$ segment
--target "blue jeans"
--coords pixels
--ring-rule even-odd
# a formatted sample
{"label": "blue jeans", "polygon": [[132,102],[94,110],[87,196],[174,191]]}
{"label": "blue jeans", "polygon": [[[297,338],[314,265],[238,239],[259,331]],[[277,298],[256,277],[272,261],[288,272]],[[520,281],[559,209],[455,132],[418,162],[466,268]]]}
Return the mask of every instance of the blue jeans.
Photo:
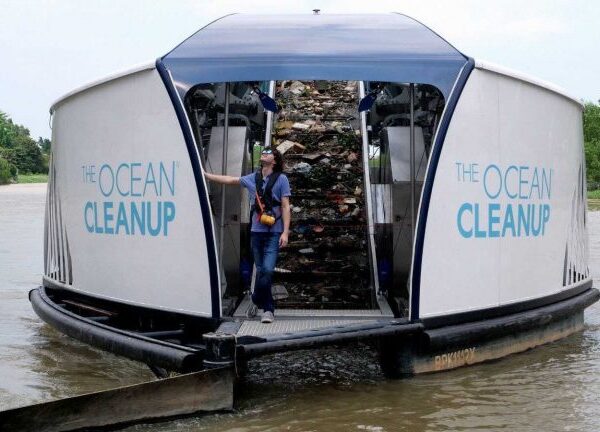
{"label": "blue jeans", "polygon": [[280,233],[260,232],[251,232],[251,246],[257,273],[252,300],[254,304],[266,311],[274,312],[274,302],[271,290],[272,278],[278,254]]}

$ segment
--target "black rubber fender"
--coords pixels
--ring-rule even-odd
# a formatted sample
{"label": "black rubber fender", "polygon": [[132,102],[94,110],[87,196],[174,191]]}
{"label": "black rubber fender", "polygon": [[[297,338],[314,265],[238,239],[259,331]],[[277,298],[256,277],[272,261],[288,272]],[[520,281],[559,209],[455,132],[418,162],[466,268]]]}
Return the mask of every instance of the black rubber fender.
{"label": "black rubber fender", "polygon": [[33,308],[37,315],[47,323],[61,332],[82,342],[127,358],[166,369],[181,372],[188,372],[202,369],[203,351],[187,347],[179,346],[112,327],[87,319],[58,306],[47,296],[43,287],[39,287],[30,291],[29,298]]}

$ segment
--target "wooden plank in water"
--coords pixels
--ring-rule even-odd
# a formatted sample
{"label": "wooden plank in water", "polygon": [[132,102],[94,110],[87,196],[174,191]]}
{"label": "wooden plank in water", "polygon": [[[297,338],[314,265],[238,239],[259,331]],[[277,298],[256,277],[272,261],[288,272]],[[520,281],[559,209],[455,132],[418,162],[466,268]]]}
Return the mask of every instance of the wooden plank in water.
{"label": "wooden plank in water", "polygon": [[181,375],[176,377],[102,391],[0,412],[0,431],[70,431],[85,428],[100,427],[175,416],[187,415],[200,412],[231,410],[233,406],[234,371],[230,368],[222,368]]}

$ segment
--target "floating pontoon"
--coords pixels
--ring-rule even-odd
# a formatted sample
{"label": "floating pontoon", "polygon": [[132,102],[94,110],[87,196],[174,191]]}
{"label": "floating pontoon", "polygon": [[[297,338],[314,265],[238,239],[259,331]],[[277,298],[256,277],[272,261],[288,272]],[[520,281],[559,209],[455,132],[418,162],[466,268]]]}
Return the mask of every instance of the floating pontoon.
{"label": "floating pontoon", "polygon": [[[52,106],[53,148],[47,199],[44,285],[29,294],[37,315],[63,332],[85,342],[150,365],[176,371],[194,371],[219,365],[240,364],[258,355],[357,340],[377,341],[384,371],[393,376],[443,370],[497,358],[567,336],[583,328],[583,310],[600,297],[593,287],[589,267],[581,103],[555,87],[467,57],[426,26],[404,15],[226,16],[203,28],[154,63],[105,78],[66,95]],[[275,324],[267,325],[246,317],[253,280],[247,244],[251,201],[243,190],[206,184],[204,170],[238,176],[254,172],[261,147],[282,144],[280,124],[291,120],[312,137],[290,152],[292,190],[304,188],[302,196],[292,196],[292,205],[331,198],[331,206],[347,205],[344,218],[317,221],[308,242],[334,232],[328,250],[297,246],[340,267],[319,272],[310,256],[294,272],[308,287],[321,282],[321,294],[304,298],[293,289],[287,267],[278,274],[287,296],[277,307]],[[349,132],[357,159],[341,166],[361,181],[348,187],[344,172],[336,171],[335,181],[314,188],[293,175],[315,162],[307,154],[321,143],[316,125],[341,145]],[[316,115],[308,121],[291,116],[284,94],[296,80],[316,102],[295,110]],[[350,96],[344,103],[354,108],[340,114],[341,100],[318,107],[319,98],[341,82]],[[350,224],[361,234],[362,250],[348,253],[334,241],[349,234]],[[277,114],[265,108],[264,100],[274,100],[281,107]],[[355,297],[345,296],[351,283],[359,283]],[[341,185],[332,199],[333,183]]]}

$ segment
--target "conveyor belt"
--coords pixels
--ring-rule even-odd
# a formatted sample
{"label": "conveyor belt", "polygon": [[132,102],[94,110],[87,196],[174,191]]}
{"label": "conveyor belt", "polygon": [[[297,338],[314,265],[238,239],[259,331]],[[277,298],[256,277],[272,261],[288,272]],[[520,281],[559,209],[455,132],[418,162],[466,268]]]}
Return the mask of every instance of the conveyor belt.
{"label": "conveyor belt", "polygon": [[273,126],[273,133],[267,140],[284,152],[287,163],[286,173],[292,186],[292,221],[288,247],[279,251],[278,266],[286,271],[274,275],[274,282],[284,285],[289,295],[277,301],[280,308],[297,309],[341,309],[378,308],[373,295],[378,290],[373,278],[368,236],[368,204],[363,197],[366,190],[364,164],[364,149],[361,145],[358,106],[358,85],[356,81],[278,81],[275,96],[281,107]]}

